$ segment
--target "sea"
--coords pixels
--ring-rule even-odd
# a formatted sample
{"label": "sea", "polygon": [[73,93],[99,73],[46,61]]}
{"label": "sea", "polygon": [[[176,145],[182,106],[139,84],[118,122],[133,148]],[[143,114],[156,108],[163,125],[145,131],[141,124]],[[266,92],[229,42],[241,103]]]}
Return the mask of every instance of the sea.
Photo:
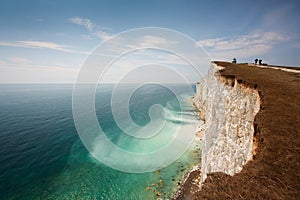
{"label": "sea", "polygon": [[[72,100],[73,84],[0,84],[0,199],[103,199],[107,200],[146,199],[170,199],[182,182],[185,174],[201,162],[200,157],[201,146],[196,137],[184,154],[171,164],[155,171],[140,173],[132,173],[120,171],[107,166],[95,158],[84,146],[77,132],[72,113]],[[184,86],[179,84],[175,87],[181,92],[176,95],[166,87],[155,84],[149,84],[139,89],[132,97],[128,106],[133,120],[142,127],[150,122],[149,109],[153,104],[160,104],[166,112],[164,116],[167,123],[166,127],[189,126],[189,131],[196,132],[200,125],[197,116],[197,112],[192,105],[191,98],[194,94],[193,92],[187,93]],[[95,109],[99,123],[110,139],[117,141],[122,134],[122,130],[115,121],[112,113],[110,100],[113,92],[114,85],[106,84],[95,91]],[[125,143],[132,146],[129,136],[121,148],[126,148]],[[173,132],[172,128],[165,128],[164,132]],[[180,107],[179,101],[184,102]],[[128,88],[131,84],[123,87]]]}

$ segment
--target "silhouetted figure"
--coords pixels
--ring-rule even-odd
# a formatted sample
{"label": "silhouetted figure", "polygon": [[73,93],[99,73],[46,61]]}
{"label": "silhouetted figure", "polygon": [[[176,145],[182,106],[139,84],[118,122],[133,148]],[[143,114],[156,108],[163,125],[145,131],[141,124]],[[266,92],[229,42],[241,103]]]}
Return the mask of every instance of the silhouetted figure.
{"label": "silhouetted figure", "polygon": [[237,63],[236,57],[235,59],[234,57],[232,63]]}
{"label": "silhouetted figure", "polygon": [[259,59],[259,65],[262,65],[262,59]]}
{"label": "silhouetted figure", "polygon": [[255,62],[256,65],[258,63],[258,59],[256,57]]}

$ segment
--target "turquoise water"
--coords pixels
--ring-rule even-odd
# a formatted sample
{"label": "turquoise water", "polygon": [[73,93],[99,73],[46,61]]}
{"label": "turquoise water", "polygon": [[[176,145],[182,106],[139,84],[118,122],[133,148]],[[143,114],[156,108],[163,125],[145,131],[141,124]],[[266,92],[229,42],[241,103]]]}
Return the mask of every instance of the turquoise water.
{"label": "turquoise water", "polygon": [[[169,199],[176,189],[184,174],[200,161],[199,152],[199,144],[195,143],[181,158],[168,167],[152,172],[138,174],[121,172],[108,167],[93,158],[82,144],[77,134],[72,115],[72,85],[65,84],[37,85],[26,84],[22,85],[1,84],[0,89],[0,193],[0,199],[155,199],[159,198],[164,199]],[[185,88],[179,85],[175,86],[182,90],[180,97],[185,100],[184,108],[178,108],[178,102],[173,94],[165,88],[155,85],[150,85],[139,90],[133,96],[130,101],[130,113],[134,121],[142,126],[149,122],[148,109],[154,104],[160,104],[170,111],[166,115],[170,127],[178,125],[192,125],[196,131],[197,121],[194,114],[195,111],[188,99],[194,94],[185,94]],[[122,131],[114,122],[110,106],[110,99],[112,88],[111,84],[97,89],[96,96],[96,113],[101,125],[111,140],[116,142]],[[178,120],[178,114],[183,116],[183,120]],[[119,145],[126,145],[126,142]]]}

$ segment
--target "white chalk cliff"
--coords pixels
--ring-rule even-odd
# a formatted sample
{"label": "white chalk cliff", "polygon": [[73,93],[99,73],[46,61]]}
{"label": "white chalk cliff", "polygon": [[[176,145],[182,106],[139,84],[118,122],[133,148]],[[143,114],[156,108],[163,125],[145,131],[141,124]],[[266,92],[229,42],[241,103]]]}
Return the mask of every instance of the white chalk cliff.
{"label": "white chalk cliff", "polygon": [[196,90],[196,94],[194,98],[194,103],[200,112],[200,116],[205,122],[205,131],[202,140],[202,152],[201,175],[201,184],[206,179],[207,174],[215,172],[223,172],[227,174],[232,175],[241,171],[243,167],[252,157],[254,133],[254,119],[260,108],[260,100],[257,90],[245,86],[237,81],[234,77],[221,77],[219,71],[223,68],[212,62],[208,75],[199,83],[197,83]]}

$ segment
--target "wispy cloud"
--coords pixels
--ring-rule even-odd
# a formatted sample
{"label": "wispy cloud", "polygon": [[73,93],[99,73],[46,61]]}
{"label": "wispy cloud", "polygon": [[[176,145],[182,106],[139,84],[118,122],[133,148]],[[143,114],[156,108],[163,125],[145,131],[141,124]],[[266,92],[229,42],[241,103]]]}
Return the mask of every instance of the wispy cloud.
{"label": "wispy cloud", "polygon": [[14,64],[31,64],[32,62],[32,61],[26,58],[20,57],[10,57],[6,59],[8,60],[8,61]]}
{"label": "wispy cloud", "polygon": [[147,35],[143,37],[140,40],[140,45],[143,46],[158,46],[162,45],[164,46],[169,45],[173,45],[178,43],[179,42],[169,40],[163,37],[159,37],[151,35]]}
{"label": "wispy cloud", "polygon": [[39,41],[27,40],[29,41],[24,41],[6,42],[0,41],[0,46],[18,47],[29,48],[30,48],[49,49],[59,51],[70,53],[75,53],[86,54],[86,52],[76,51],[70,49],[70,46],[61,45],[56,43],[50,42]]}
{"label": "wispy cloud", "polygon": [[81,66],[74,64],[69,64],[62,62],[40,62],[34,61],[30,59],[22,57],[9,57],[4,60],[0,60],[0,67],[5,67],[24,68],[29,67],[33,68],[34,67],[39,68],[43,68],[44,66],[56,68],[75,68],[77,69]]}
{"label": "wispy cloud", "polygon": [[4,60],[0,60],[0,83],[73,83],[79,71],[79,66],[74,65],[65,63],[53,62],[36,62],[23,57],[10,57]]}
{"label": "wispy cloud", "polygon": [[76,24],[85,27],[89,32],[92,36],[95,36],[103,40],[109,39],[112,36],[105,31],[108,28],[104,28],[99,26],[91,20],[87,18],[75,17],[71,17],[73,18],[69,18],[68,21],[74,24]]}
{"label": "wispy cloud", "polygon": [[198,41],[198,44],[201,45],[208,50],[211,54],[211,56],[217,59],[231,59],[231,57],[248,58],[248,57],[261,55],[266,53],[272,48],[274,44],[284,41],[289,40],[287,36],[274,32],[264,32],[260,33],[253,33],[253,34],[237,36],[232,38],[219,38],[203,40]]}
{"label": "wispy cloud", "polygon": [[95,26],[96,26],[95,23],[94,23],[89,19],[85,19],[78,17],[72,17],[74,18],[70,18],[69,20],[71,23],[83,26],[89,30],[90,31],[92,31]]}
{"label": "wispy cloud", "polygon": [[91,40],[92,38],[92,36],[90,35],[83,34],[85,35],[80,35],[81,39],[86,40]]}

